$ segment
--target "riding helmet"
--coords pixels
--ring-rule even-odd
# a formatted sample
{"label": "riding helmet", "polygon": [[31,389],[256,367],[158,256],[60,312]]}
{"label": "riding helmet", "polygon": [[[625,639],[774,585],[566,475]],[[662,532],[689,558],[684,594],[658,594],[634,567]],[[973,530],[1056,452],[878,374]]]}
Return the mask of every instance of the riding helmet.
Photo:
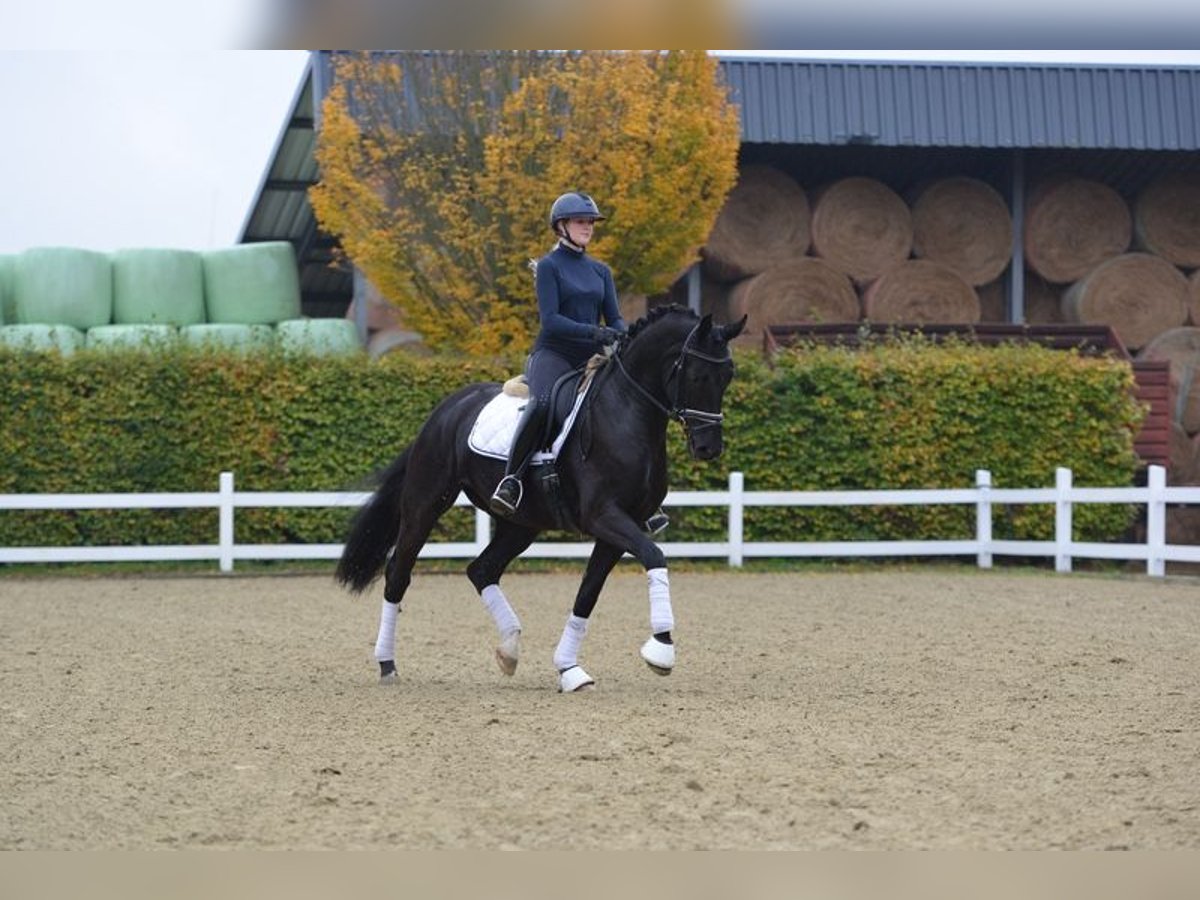
{"label": "riding helmet", "polygon": [[556,231],[557,221],[577,217],[603,221],[606,217],[600,213],[597,205],[590,195],[579,192],[569,192],[561,195],[554,202],[551,209],[549,219],[551,229]]}

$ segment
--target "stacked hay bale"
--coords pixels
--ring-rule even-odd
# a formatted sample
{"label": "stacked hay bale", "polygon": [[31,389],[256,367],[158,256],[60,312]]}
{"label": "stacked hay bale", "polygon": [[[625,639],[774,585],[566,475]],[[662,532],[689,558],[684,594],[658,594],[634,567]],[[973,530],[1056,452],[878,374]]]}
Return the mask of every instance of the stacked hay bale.
{"label": "stacked hay bale", "polygon": [[428,353],[420,334],[405,327],[400,308],[383,295],[374,284],[365,278],[355,279],[355,294],[344,317],[357,327],[360,316],[360,306],[365,317],[366,331],[366,349],[374,359],[391,352],[402,351],[418,353]]}
{"label": "stacked hay bale", "polygon": [[[1010,263],[1011,221],[1001,195],[984,183],[963,176],[930,183],[915,196],[913,208],[890,187],[874,177],[852,176],[818,187],[810,195],[786,173],[766,165],[745,166],[702,251],[701,303],[721,318],[749,317],[743,340],[757,341],[769,325],[796,322],[839,323],[863,320],[903,323],[973,323],[981,319],[981,303],[975,287],[996,282]],[[678,283],[670,296],[682,296]]]}

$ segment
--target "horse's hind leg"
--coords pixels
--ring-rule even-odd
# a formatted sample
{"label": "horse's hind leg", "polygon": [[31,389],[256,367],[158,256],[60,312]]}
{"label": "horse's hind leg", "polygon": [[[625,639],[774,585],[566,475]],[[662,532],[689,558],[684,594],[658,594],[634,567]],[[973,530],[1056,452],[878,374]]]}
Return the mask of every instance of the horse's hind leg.
{"label": "horse's hind leg", "polygon": [[521,626],[518,618],[499,586],[499,580],[509,564],[531,544],[537,532],[503,519],[497,519],[497,529],[492,539],[482,553],[467,566],[467,574],[496,625],[499,635],[499,644],[495,651],[496,660],[502,672],[510,676],[514,674],[519,660]]}
{"label": "horse's hind leg", "polygon": [[381,681],[388,683],[396,679],[395,656],[395,627],[401,601],[410,583],[413,566],[435,523],[454,503],[458,490],[445,490],[431,498],[411,501],[406,493],[400,512],[401,525],[395,548],[386,564],[384,596],[381,608],[380,624],[375,647],[375,658],[379,664]]}

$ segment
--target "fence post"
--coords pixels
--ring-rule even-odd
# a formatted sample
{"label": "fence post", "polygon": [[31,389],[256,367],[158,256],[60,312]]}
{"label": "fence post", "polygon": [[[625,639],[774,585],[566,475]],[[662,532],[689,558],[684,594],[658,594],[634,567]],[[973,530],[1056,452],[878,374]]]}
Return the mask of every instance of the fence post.
{"label": "fence post", "polygon": [[1072,470],[1059,466],[1056,470],[1055,531],[1055,571],[1060,572],[1070,572],[1072,568],[1072,558],[1070,552],[1073,531],[1072,518],[1072,504],[1068,497],[1073,481]]}
{"label": "fence post", "polygon": [[1164,497],[1166,485],[1166,469],[1159,465],[1150,465],[1148,470],[1147,531],[1147,575],[1161,577],[1165,576],[1165,561],[1166,527],[1165,523],[1166,503]]}
{"label": "fence post", "polygon": [[744,538],[744,474],[740,472],[731,472],[729,476],[729,555],[728,562],[731,567],[739,567],[743,566]]}
{"label": "fence post", "polygon": [[219,476],[219,567],[221,572],[229,572],[233,571],[234,523],[234,476],[232,472],[221,472]]}
{"label": "fence post", "polygon": [[977,566],[982,569],[991,569],[993,564],[993,555],[990,550],[992,538],[992,510],[990,498],[990,493],[992,482],[990,471],[981,469],[976,471],[976,487],[978,491],[978,498],[976,506],[976,538],[979,548],[977,555]]}

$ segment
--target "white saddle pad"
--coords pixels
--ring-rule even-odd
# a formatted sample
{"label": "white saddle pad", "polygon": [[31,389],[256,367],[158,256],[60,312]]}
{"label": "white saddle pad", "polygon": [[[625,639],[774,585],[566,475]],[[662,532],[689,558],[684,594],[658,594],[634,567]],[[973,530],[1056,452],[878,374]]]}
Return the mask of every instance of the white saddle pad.
{"label": "white saddle pad", "polygon": [[[520,415],[528,399],[509,395],[501,392],[481,409],[468,437],[468,446],[474,453],[499,459],[507,459],[515,434]],[[532,460],[534,464],[555,459],[574,423],[588,389],[576,395],[574,404],[549,452],[536,451]]]}

